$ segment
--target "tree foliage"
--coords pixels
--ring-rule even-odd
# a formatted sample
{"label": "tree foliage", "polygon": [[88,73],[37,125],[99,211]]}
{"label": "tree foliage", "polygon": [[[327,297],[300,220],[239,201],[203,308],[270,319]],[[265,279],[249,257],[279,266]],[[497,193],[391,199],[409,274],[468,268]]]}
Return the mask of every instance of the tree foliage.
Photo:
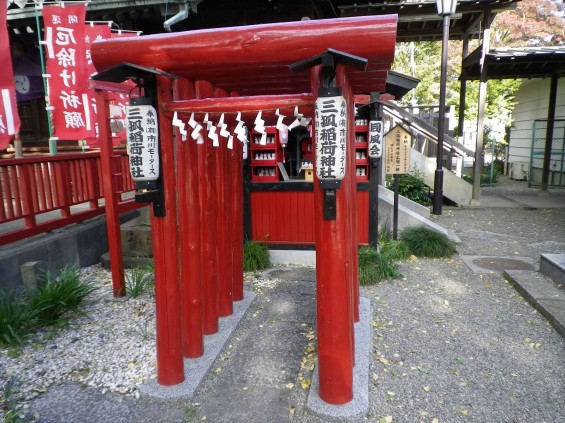
{"label": "tree foliage", "polygon": [[[547,0],[524,0],[519,2],[516,9],[498,14],[493,24],[491,33],[491,48],[541,45],[562,45],[565,41],[565,21],[563,17],[563,2]],[[401,73],[420,79],[418,87],[400,102],[406,105],[411,104],[427,105],[439,103],[439,92],[441,57],[441,42],[419,42],[415,43],[398,43],[393,69]],[[521,80],[489,80],[487,84],[487,106],[484,118],[504,126],[509,125],[514,102],[514,96],[521,84]],[[446,104],[455,106],[458,115],[460,84],[462,41],[450,41],[447,76]],[[477,118],[478,92],[478,82],[469,81],[467,85],[465,119],[472,120]],[[477,47],[476,41],[469,46],[470,51]]]}

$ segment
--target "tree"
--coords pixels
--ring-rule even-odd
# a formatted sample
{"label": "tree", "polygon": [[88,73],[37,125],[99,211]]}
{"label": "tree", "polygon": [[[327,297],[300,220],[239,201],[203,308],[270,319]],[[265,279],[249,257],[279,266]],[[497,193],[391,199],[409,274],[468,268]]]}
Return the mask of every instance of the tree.
{"label": "tree", "polygon": [[[563,17],[563,3],[549,0],[522,0],[515,10],[504,12],[497,15],[492,27],[491,48],[541,45],[562,45],[565,41],[565,21]],[[431,104],[438,104],[441,48],[441,42],[420,42],[416,43],[398,43],[393,69],[397,71],[417,78],[421,81],[417,88],[400,103]],[[510,124],[511,112],[514,105],[514,96],[520,85],[521,80],[489,80],[487,84],[487,108],[485,112],[486,119],[506,126]],[[461,58],[462,42],[450,41],[448,63],[446,99],[446,105],[459,105]],[[465,120],[472,120],[477,118],[478,90],[478,82],[467,82]]]}

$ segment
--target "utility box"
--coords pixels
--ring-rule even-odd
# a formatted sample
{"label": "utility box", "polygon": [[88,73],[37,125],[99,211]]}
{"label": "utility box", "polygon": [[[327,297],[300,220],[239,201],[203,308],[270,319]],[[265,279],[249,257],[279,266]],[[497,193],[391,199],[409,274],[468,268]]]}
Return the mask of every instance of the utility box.
{"label": "utility box", "polygon": [[515,180],[527,180],[528,170],[528,164],[527,162],[519,161],[515,161],[517,162],[512,162],[511,173],[511,178]]}

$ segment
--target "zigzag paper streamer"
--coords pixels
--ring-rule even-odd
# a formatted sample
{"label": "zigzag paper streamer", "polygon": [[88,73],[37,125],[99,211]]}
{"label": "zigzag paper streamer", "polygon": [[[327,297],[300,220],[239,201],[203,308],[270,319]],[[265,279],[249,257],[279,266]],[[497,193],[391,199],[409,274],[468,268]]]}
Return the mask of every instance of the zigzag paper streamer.
{"label": "zigzag paper streamer", "polygon": [[281,114],[280,115],[280,110],[277,108],[275,113],[278,117],[276,125],[276,129],[279,130],[280,130],[284,129],[286,125],[284,125],[283,120],[286,116]]}

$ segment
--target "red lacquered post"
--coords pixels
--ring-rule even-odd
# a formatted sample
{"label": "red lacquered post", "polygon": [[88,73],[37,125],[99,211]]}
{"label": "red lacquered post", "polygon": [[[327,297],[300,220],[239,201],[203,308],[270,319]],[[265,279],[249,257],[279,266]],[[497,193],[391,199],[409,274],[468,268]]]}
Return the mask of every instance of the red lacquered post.
{"label": "red lacquered post", "polygon": [[233,201],[233,224],[232,228],[233,252],[233,297],[234,301],[238,301],[243,300],[244,296],[243,269],[243,144],[236,138],[234,138],[233,161],[233,177],[232,181]]}
{"label": "red lacquered post", "polygon": [[[161,176],[163,185],[165,216],[161,217],[155,216],[151,206],[152,235],[155,270],[155,289],[157,332],[157,382],[162,385],[174,385],[180,383],[184,380],[184,373],[181,335],[181,296],[179,280],[178,263],[179,259],[176,202],[176,189],[174,169],[174,149],[171,119],[157,107],[159,118],[159,127],[161,158]],[[165,77],[157,76],[158,104],[171,99],[171,81]]]}
{"label": "red lacquered post", "polygon": [[[347,162],[348,162],[347,173],[349,177],[348,200],[348,225],[349,271],[349,279],[351,298],[353,322],[359,322],[359,297],[358,274],[358,246],[357,213],[357,189],[355,157],[355,116],[353,107],[348,107],[348,117]],[[343,87],[343,91],[348,105],[353,105],[355,100],[345,70],[344,66],[339,66],[336,71],[336,77],[339,86]],[[352,339],[352,348],[354,348],[354,339]]]}
{"label": "red lacquered post", "polygon": [[99,125],[101,170],[104,175],[111,175],[111,177],[102,178],[106,212],[106,221],[111,267],[113,290],[113,295],[117,297],[125,295],[125,283],[120,223],[118,207],[119,199],[119,192],[117,188],[117,183],[113,158],[113,151],[108,109],[108,104],[105,91],[100,90],[96,90],[96,98],[98,106],[98,119]]}
{"label": "red lacquered post", "polygon": [[[204,144],[197,145],[198,171],[200,186],[199,194],[200,206],[201,268],[202,293],[203,305],[203,327],[204,335],[218,332],[219,305],[218,300],[218,262],[216,245],[217,241],[217,219],[218,207],[216,191],[215,156],[215,149],[212,145],[212,141],[206,137],[206,125],[203,127]],[[196,98],[214,98],[214,86],[207,81],[195,81]]]}
{"label": "red lacquered post", "polygon": [[[351,308],[347,275],[347,226],[344,188],[337,189],[336,220],[324,220],[323,205],[323,191],[320,186],[319,181],[315,176],[314,185],[314,200],[316,255],[317,319],[320,395],[321,399],[332,404],[345,404],[353,399],[353,357],[351,345],[352,330]],[[312,92],[316,95],[320,86],[319,67],[312,69]],[[313,135],[314,147],[317,141]],[[344,180],[342,184],[346,185],[348,181]],[[346,174],[345,179],[351,177]]]}
{"label": "red lacquered post", "polygon": [[[180,272],[182,295],[182,308],[183,356],[189,358],[201,357],[204,352],[202,296],[201,285],[200,230],[199,219],[199,184],[197,164],[197,144],[189,135],[186,141],[180,141],[180,134],[177,132],[177,187],[179,222],[179,236],[181,256],[180,265]],[[190,99],[195,97],[194,83],[186,79],[179,79],[173,83],[174,90],[173,95],[174,99]],[[188,124],[184,129],[190,130]]]}
{"label": "red lacquered post", "polygon": [[[233,312],[232,296],[231,241],[230,231],[231,225],[231,202],[229,197],[230,189],[230,180],[231,176],[228,169],[229,163],[227,143],[229,138],[219,136],[219,147],[215,148],[216,166],[216,183],[218,207],[217,222],[217,238],[218,266],[219,316],[230,316]],[[229,93],[225,90],[219,89],[215,89],[214,96],[217,98],[229,97]],[[217,127],[217,132],[219,135],[221,128]]]}

